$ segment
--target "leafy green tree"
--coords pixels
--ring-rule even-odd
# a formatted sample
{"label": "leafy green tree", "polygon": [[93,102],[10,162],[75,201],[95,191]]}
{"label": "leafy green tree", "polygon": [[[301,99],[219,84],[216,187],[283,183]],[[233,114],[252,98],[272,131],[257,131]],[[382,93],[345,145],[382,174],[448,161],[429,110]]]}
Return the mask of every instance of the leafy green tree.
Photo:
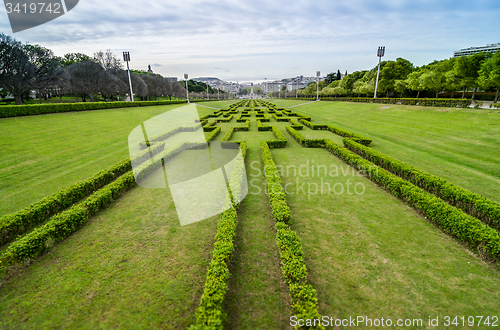
{"label": "leafy green tree", "polygon": [[81,53],[70,53],[66,54],[60,59],[62,66],[66,67],[72,64],[77,63],[88,61],[95,61],[95,59],[85,54]]}
{"label": "leafy green tree", "polygon": [[388,97],[390,92],[395,90],[395,84],[396,80],[405,80],[409,74],[413,71],[414,68],[412,63],[405,59],[401,58],[397,58],[396,61],[387,61],[382,68],[380,74],[379,87],[379,92],[386,92],[386,97]]}
{"label": "leafy green tree", "polygon": [[485,60],[482,64],[479,72],[479,76],[478,81],[480,86],[484,88],[495,88],[496,90],[495,103],[499,101],[500,83],[500,52],[495,52],[493,56]]}
{"label": "leafy green tree", "polygon": [[426,72],[423,70],[419,70],[413,72],[409,74],[406,80],[406,81],[408,88],[414,91],[417,91],[417,98],[419,98],[420,92],[425,89],[425,86],[422,80],[422,75]]}
{"label": "leafy green tree", "polygon": [[326,76],[325,81],[328,84],[332,83],[332,82],[337,80],[337,77],[335,73],[330,73]]}
{"label": "leafy green tree", "polygon": [[343,77],[341,81],[340,86],[341,87],[345,90],[346,90],[349,95],[353,93],[354,83],[360,79],[364,78],[366,74],[368,71],[364,70],[366,71],[357,71]]}
{"label": "leafy green tree", "polygon": [[445,73],[440,65],[437,64],[432,67],[426,70],[426,72],[422,74],[421,78],[423,85],[426,89],[434,90],[437,99],[439,96],[439,92],[445,88],[446,84],[446,78]]}
{"label": "leafy green tree", "polygon": [[462,99],[464,96],[466,89],[474,88],[474,91],[472,99],[474,100],[479,84],[478,77],[479,79],[479,72],[481,68],[481,64],[485,61],[486,57],[486,53],[477,53],[472,55],[460,57],[456,59],[454,66],[455,73],[459,80],[459,85],[463,90]]}

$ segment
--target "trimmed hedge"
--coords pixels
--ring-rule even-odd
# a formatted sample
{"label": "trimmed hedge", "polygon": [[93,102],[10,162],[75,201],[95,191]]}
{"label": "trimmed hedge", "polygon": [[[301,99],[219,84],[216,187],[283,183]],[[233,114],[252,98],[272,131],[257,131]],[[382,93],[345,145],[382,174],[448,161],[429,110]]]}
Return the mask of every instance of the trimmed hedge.
{"label": "trimmed hedge", "polygon": [[215,138],[221,131],[221,127],[215,127],[215,129],[206,137],[206,141],[209,142],[215,139]]}
{"label": "trimmed hedge", "polygon": [[[222,213],[219,222],[212,255],[212,259],[209,265],[204,289],[199,306],[196,311],[196,324],[192,325],[189,329],[195,330],[208,329],[222,329],[225,316],[223,305],[226,292],[228,288],[228,282],[230,275],[228,267],[234,250],[234,242],[236,235],[236,228],[238,217],[237,210],[239,205],[235,205]],[[231,187],[241,187],[245,172],[244,161],[247,149],[245,142],[239,145],[243,155],[241,162],[236,162],[231,179]],[[230,192],[234,198],[239,200],[241,192],[234,189]],[[232,205],[230,200],[226,200],[226,206]]]}
{"label": "trimmed hedge", "polygon": [[[307,269],[304,261],[301,241],[297,233],[291,230],[289,226],[291,219],[291,213],[286,201],[286,196],[280,176],[271,154],[270,148],[266,142],[261,142],[261,154],[264,161],[265,174],[268,190],[268,194],[271,207],[275,221],[276,237],[277,244],[280,254],[281,269],[284,282],[289,285],[290,295],[292,302],[292,311],[293,315],[300,319],[320,319],[321,317],[318,311],[318,302],[316,290],[311,285],[307,284]],[[321,326],[311,328],[314,329],[325,329]]]}
{"label": "trimmed hedge", "polygon": [[286,129],[289,134],[298,142],[304,147],[311,148],[324,147],[325,143],[325,139],[307,139],[299,133],[296,130],[296,129],[290,126],[287,126]]}
{"label": "trimmed hedge", "polygon": [[257,119],[257,127],[258,131],[268,131],[272,130],[272,126],[268,126],[262,125],[262,121],[259,119]]}
{"label": "trimmed hedge", "polygon": [[467,108],[472,104],[472,100],[468,99],[452,99],[430,98],[386,98],[381,98],[373,99],[375,98],[357,97],[339,97],[335,98],[323,97],[320,99],[323,101],[336,101],[351,102],[372,103],[391,104],[414,105],[422,106],[441,107],[454,107]]}
{"label": "trimmed hedge", "polygon": [[481,220],[493,227],[500,229],[500,204],[467,190],[453,184],[443,179],[425,172],[415,167],[374,150],[366,147],[350,139],[344,139],[343,142],[346,147],[364,158],[376,164],[423,189],[439,197],[452,205]]}
{"label": "trimmed hedge", "polygon": [[87,179],[77,182],[72,185],[38,201],[23,209],[14,213],[0,217],[0,246],[10,242],[15,239],[18,235],[22,235],[36,226],[44,222],[52,216],[65,209],[100,188],[108,184],[131,169],[131,162],[128,160],[124,160],[105,170],[99,172]]}
{"label": "trimmed hedge", "polygon": [[183,100],[174,100],[170,101],[148,101],[126,102],[93,102],[71,103],[46,104],[26,105],[18,105],[0,106],[0,118],[35,115],[70,112],[96,110],[111,109],[115,108],[138,107],[187,103]]}
{"label": "trimmed hedge", "polygon": [[246,122],[244,126],[239,126],[231,127],[226,133],[222,139],[222,141],[228,141],[230,140],[233,133],[239,131],[249,131],[250,120],[246,120]]}
{"label": "trimmed hedge", "polygon": [[305,119],[301,118],[300,117],[299,122],[303,123],[306,126],[314,130],[327,130],[335,134],[340,136],[352,138],[354,140],[364,145],[368,146],[372,141],[371,139],[367,138],[355,133],[336,127],[332,125],[318,125],[311,122]]}
{"label": "trimmed hedge", "polygon": [[[406,203],[419,210],[427,217],[438,225],[443,231],[452,236],[467,244],[472,248],[477,250],[481,256],[484,252],[496,261],[500,260],[500,236],[499,232],[482,223],[477,219],[450,205],[441,199],[430,193],[423,190],[395,175],[361,157],[348,149],[340,146],[329,139],[324,139],[324,147],[345,162],[364,174],[371,180],[381,186],[395,196],[405,201]],[[303,140],[307,140],[296,131],[294,136],[299,136]]]}
{"label": "trimmed hedge", "polygon": [[[202,127],[200,123],[192,126],[182,127],[177,127],[156,136],[149,138],[144,141],[139,143],[139,147],[142,151],[143,150],[156,143],[165,140],[174,135],[181,132],[192,132],[196,131]],[[210,126],[203,126],[204,131],[205,131],[205,127],[212,127]],[[212,123],[208,125],[214,125],[214,123]],[[204,123],[206,122],[201,122]]]}
{"label": "trimmed hedge", "polygon": [[280,130],[275,126],[270,126],[273,128],[271,129],[277,140],[273,140],[265,141],[271,149],[272,148],[283,148],[285,147],[287,143],[287,139],[286,138]]}
{"label": "trimmed hedge", "polygon": [[[13,242],[0,257],[0,267],[6,266],[27,260],[41,255],[51,249],[49,243],[52,239],[55,243],[62,241],[80,228],[94,215],[100,210],[104,209],[125,192],[136,185],[136,181],[134,178],[134,172],[136,173],[135,177],[139,180],[148,175],[157,168],[162,163],[156,162],[147,162],[137,169],[128,172],[109,184],[96,191],[83,201],[60,213],[53,216],[45,224]],[[159,157],[168,160],[187,148],[200,145],[200,143],[183,143],[167,151],[162,152]]]}

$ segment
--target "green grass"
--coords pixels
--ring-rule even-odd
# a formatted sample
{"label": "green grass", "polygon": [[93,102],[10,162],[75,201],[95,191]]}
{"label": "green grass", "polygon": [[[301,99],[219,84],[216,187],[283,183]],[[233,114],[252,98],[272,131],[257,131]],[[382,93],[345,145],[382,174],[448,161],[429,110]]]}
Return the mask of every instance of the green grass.
{"label": "green grass", "polygon": [[[13,212],[78,181],[85,179],[99,171],[129,157],[128,144],[128,135],[139,124],[159,114],[183,105],[170,105],[137,108],[115,109],[0,119],[0,195],[0,215]],[[198,107],[201,116],[213,112],[209,108]]]}
{"label": "green grass", "polygon": [[56,328],[87,329],[174,329],[185,328],[194,322],[194,313],[202,293],[218,217],[212,218],[189,226],[181,227],[178,221],[172,198],[168,190],[136,187],[110,208],[102,212],[71,237],[58,245],[49,253],[33,262],[30,267],[19,267],[18,272],[10,275],[10,279],[3,278],[0,289],[0,329],[52,329]]}
{"label": "green grass", "polygon": [[[276,125],[288,139],[287,148],[271,150],[276,164],[283,167],[282,177],[293,219],[291,227],[301,237],[310,283],[318,291],[320,314],[341,318],[360,315],[376,318],[423,318],[450,315],[498,315],[500,290],[498,266],[486,263],[407,206],[364,177],[359,177],[343,163],[324,149],[306,149],[297,144],[284,129],[290,123],[278,123],[272,120],[264,125]],[[0,283],[0,328],[77,328],[174,329],[185,328],[194,322],[194,312],[199,303],[212,250],[218,216],[183,228],[179,224],[169,190],[151,190],[137,187],[90,221],[86,226],[42,257],[4,276]],[[296,107],[292,110],[311,116],[314,123],[333,124],[374,139],[373,148],[499,201],[499,112],[377,105],[321,102]],[[14,211],[46,195],[128,157],[127,136],[139,123],[179,105],[48,115],[0,120],[0,162],[1,198],[7,202],[0,209],[0,214]],[[258,142],[276,139],[271,132],[257,132],[256,119],[252,114],[249,132],[234,132],[232,141],[248,141],[247,173],[250,193],[241,204],[228,293],[225,302],[229,329],[277,329],[288,328],[291,307],[287,287],[283,284],[268,197],[256,188],[265,185]],[[364,187],[364,194],[307,194],[307,188],[323,184]],[[327,131],[314,131],[304,127],[303,134],[309,138],[329,138],[340,144],[341,138]],[[215,141],[220,141],[230,127],[245,125],[234,120],[217,125],[223,128]],[[167,166],[190,162],[188,150],[170,161]],[[312,164],[327,166],[327,173],[312,175]],[[276,100],[277,107],[288,107],[303,101]],[[200,104],[223,108],[234,102],[218,101]],[[198,106],[199,115],[213,113],[212,109]],[[182,133],[171,138],[182,141]],[[189,168],[178,174],[189,176]],[[304,175],[308,164],[310,172]]]}
{"label": "green grass", "polygon": [[[293,108],[293,110],[311,116],[314,123],[332,124],[363,135],[373,139],[372,148],[440,177],[500,203],[500,110],[485,110],[438,108],[392,105],[337,102],[316,102]],[[289,106],[305,102],[299,101],[275,101],[278,106]],[[334,135],[328,132],[319,133],[325,137]]]}
{"label": "green grass", "polygon": [[[428,316],[496,314],[499,307],[500,289],[499,272],[440,231],[400,201],[386,193],[367,179],[353,174],[346,165],[324,149],[307,149],[298,147],[287,149],[273,149],[272,153],[276,163],[284,167],[283,184],[288,186],[287,200],[292,212],[293,223],[291,227],[302,238],[310,282],[318,292],[320,314],[338,318],[361,315],[373,318],[421,318],[426,320]],[[328,174],[312,175],[312,164],[328,166]],[[336,193],[327,193],[329,187],[325,184],[336,185]],[[353,189],[357,184],[359,193],[363,185],[366,189],[363,194],[356,194]],[[350,181],[352,195],[346,190]],[[344,192],[340,194],[340,186],[344,187]],[[308,195],[309,185],[313,194]],[[339,176],[333,169],[339,168]],[[302,176],[298,171],[302,165]],[[317,194],[315,184],[320,188]],[[306,176],[306,168],[311,171]],[[321,185],[325,188],[321,194]]]}
{"label": "green grass", "polygon": [[279,265],[279,255],[276,247],[272,216],[267,196],[260,191],[263,187],[264,178],[262,174],[263,169],[260,159],[259,145],[257,141],[261,139],[260,133],[255,132],[237,132],[237,137],[247,138],[249,142],[246,164],[249,183],[249,193],[240,206],[237,233],[237,242],[230,269],[232,274],[229,284],[229,290],[226,300],[226,310],[229,316],[229,329],[279,329],[284,327],[290,314],[290,300],[287,287],[282,283]]}

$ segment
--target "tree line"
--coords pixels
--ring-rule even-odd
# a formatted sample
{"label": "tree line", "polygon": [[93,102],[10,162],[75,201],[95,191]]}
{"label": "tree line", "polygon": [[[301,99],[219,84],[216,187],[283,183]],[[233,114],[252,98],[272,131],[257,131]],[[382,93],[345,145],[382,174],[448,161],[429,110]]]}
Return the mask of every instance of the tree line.
{"label": "tree line", "polygon": [[[419,97],[424,96],[439,97],[443,92],[452,97],[459,97],[464,98],[467,91],[472,92],[472,99],[475,100],[477,91],[494,92],[494,100],[498,103],[500,88],[500,52],[492,53],[483,52],[465,57],[456,57],[434,62],[417,68],[409,61],[400,57],[393,61],[382,61],[377,94],[396,97]],[[374,96],[377,66],[370,70],[357,71],[345,76],[340,80],[333,80],[329,79],[319,82],[320,94],[331,96]],[[298,92],[302,95],[316,95],[316,83],[312,82],[305,88]],[[336,75],[332,73],[326,77]]]}
{"label": "tree line", "polygon": [[[14,96],[16,104],[23,104],[23,100],[27,100],[34,90],[39,99],[57,96],[62,99],[62,95],[73,95],[77,102],[79,97],[84,101],[88,99],[92,102],[97,95],[107,101],[123,98],[130,93],[128,75],[121,61],[109,50],[105,52],[101,51],[94,53],[92,57],[81,53],[70,53],[61,57],[55,56],[52,51],[39,45],[34,45],[21,42],[4,34],[0,33],[0,85],[4,96],[8,93]],[[134,95],[142,100],[156,100],[159,96],[178,97],[185,97],[187,91],[180,83],[167,81],[165,77],[154,73],[136,70],[131,72],[131,78]]]}

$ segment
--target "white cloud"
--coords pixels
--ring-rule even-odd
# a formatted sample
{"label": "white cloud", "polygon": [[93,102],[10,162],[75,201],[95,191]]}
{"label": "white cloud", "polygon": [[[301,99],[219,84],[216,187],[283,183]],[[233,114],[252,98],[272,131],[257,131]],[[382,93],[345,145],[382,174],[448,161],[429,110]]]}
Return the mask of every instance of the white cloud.
{"label": "white cloud", "polygon": [[[154,65],[157,71],[165,75],[179,76],[188,71],[191,77],[217,75],[224,79],[240,80],[266,76],[313,75],[317,69],[323,72],[368,69],[376,64],[375,52],[379,45],[387,45],[387,59],[404,57],[418,65],[451,56],[453,51],[460,48],[496,42],[500,9],[496,1],[434,1],[420,0],[410,1],[386,0],[375,2],[367,0],[337,1],[270,1],[192,1],[107,1],[83,0],[68,14],[47,24],[13,35],[18,39],[44,45],[60,55],[70,52],[82,52],[90,54],[98,50],[111,49],[118,53],[124,50],[131,51],[133,68],[146,69],[148,64]],[[8,24],[2,20],[0,29],[9,34]]]}

